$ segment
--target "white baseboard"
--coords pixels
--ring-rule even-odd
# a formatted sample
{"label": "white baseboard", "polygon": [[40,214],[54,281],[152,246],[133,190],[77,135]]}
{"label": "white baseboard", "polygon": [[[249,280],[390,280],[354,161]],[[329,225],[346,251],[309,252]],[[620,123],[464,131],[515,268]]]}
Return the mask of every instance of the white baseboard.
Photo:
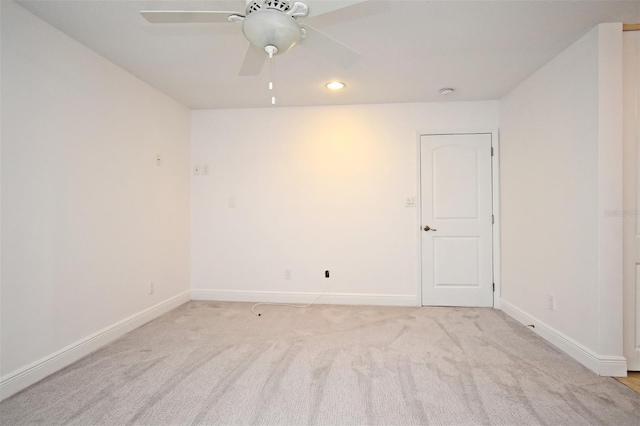
{"label": "white baseboard", "polygon": [[322,293],[273,292],[275,291],[238,291],[220,290],[195,289],[191,291],[191,300],[207,300],[241,302],[299,303],[333,304],[350,305],[404,306],[420,306],[420,302],[417,295],[391,294],[336,293],[327,293],[318,298]]}
{"label": "white baseboard", "polygon": [[517,321],[525,325],[534,325],[533,331],[547,341],[573,358],[600,376],[627,377],[627,364],[626,359],[622,356],[617,356],[599,355],[593,351],[553,328],[531,316],[502,298],[500,305],[500,309]]}
{"label": "white baseboard", "polygon": [[0,401],[1,401],[52,374],[80,359],[112,341],[186,302],[190,301],[190,291],[186,291],[120,321],[78,341],[54,353],[0,378]]}

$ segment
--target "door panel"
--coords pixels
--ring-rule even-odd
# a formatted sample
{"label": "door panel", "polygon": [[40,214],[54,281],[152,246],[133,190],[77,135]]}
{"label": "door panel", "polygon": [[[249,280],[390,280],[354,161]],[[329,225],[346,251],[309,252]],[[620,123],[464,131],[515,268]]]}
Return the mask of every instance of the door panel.
{"label": "door panel", "polygon": [[492,229],[491,140],[491,134],[456,134],[452,135],[425,135],[421,137],[421,208],[422,228],[428,226],[430,230],[421,232],[422,255],[422,304],[436,306],[493,306]]}
{"label": "door panel", "polygon": [[434,237],[434,280],[433,285],[437,287],[476,287],[480,285],[479,269],[479,239],[476,237]]}
{"label": "door panel", "polygon": [[478,158],[476,150],[463,146],[445,146],[434,149],[433,154],[433,193],[434,201],[433,206],[435,219],[475,219],[478,215],[478,192],[477,188]]}

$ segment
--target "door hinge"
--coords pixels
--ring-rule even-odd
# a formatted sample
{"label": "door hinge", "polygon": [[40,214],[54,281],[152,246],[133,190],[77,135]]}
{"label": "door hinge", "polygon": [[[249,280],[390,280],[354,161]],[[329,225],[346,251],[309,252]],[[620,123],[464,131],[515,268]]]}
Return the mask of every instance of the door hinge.
{"label": "door hinge", "polygon": [[495,222],[495,217],[496,216],[492,215],[492,224],[496,223]]}
{"label": "door hinge", "polygon": [[493,292],[495,292],[495,283],[493,283],[493,287],[491,288],[493,288]]}
{"label": "door hinge", "polygon": [[494,156],[494,149],[495,148],[491,147],[491,156]]}

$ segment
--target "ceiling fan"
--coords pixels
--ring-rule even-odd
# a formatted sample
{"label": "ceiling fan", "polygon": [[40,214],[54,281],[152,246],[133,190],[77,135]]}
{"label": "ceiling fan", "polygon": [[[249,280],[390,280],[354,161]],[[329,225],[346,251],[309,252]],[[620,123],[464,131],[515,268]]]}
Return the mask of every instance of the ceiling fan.
{"label": "ceiling fan", "polygon": [[239,75],[258,75],[267,59],[287,51],[299,44],[312,50],[346,68],[357,62],[360,57],[358,53],[336,40],[306,24],[297,23],[298,18],[313,17],[362,3],[367,0],[330,1],[326,0],[311,0],[311,7],[302,1],[274,0],[247,0],[245,12],[225,11],[170,11],[150,10],[140,11],[141,15],[149,22],[155,24],[200,23],[241,23],[244,35],[251,43],[245,55]]}

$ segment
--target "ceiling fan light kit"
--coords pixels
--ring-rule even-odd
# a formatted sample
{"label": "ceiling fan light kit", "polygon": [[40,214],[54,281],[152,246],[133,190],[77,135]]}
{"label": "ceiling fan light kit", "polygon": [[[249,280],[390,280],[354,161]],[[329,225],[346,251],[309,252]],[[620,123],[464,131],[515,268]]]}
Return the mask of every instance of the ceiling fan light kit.
{"label": "ceiling fan light kit", "polygon": [[252,45],[261,50],[265,50],[266,46],[273,46],[277,48],[275,54],[286,52],[296,45],[302,38],[302,30],[294,18],[277,10],[268,9],[255,12],[250,14],[244,18],[242,26],[243,33]]}

